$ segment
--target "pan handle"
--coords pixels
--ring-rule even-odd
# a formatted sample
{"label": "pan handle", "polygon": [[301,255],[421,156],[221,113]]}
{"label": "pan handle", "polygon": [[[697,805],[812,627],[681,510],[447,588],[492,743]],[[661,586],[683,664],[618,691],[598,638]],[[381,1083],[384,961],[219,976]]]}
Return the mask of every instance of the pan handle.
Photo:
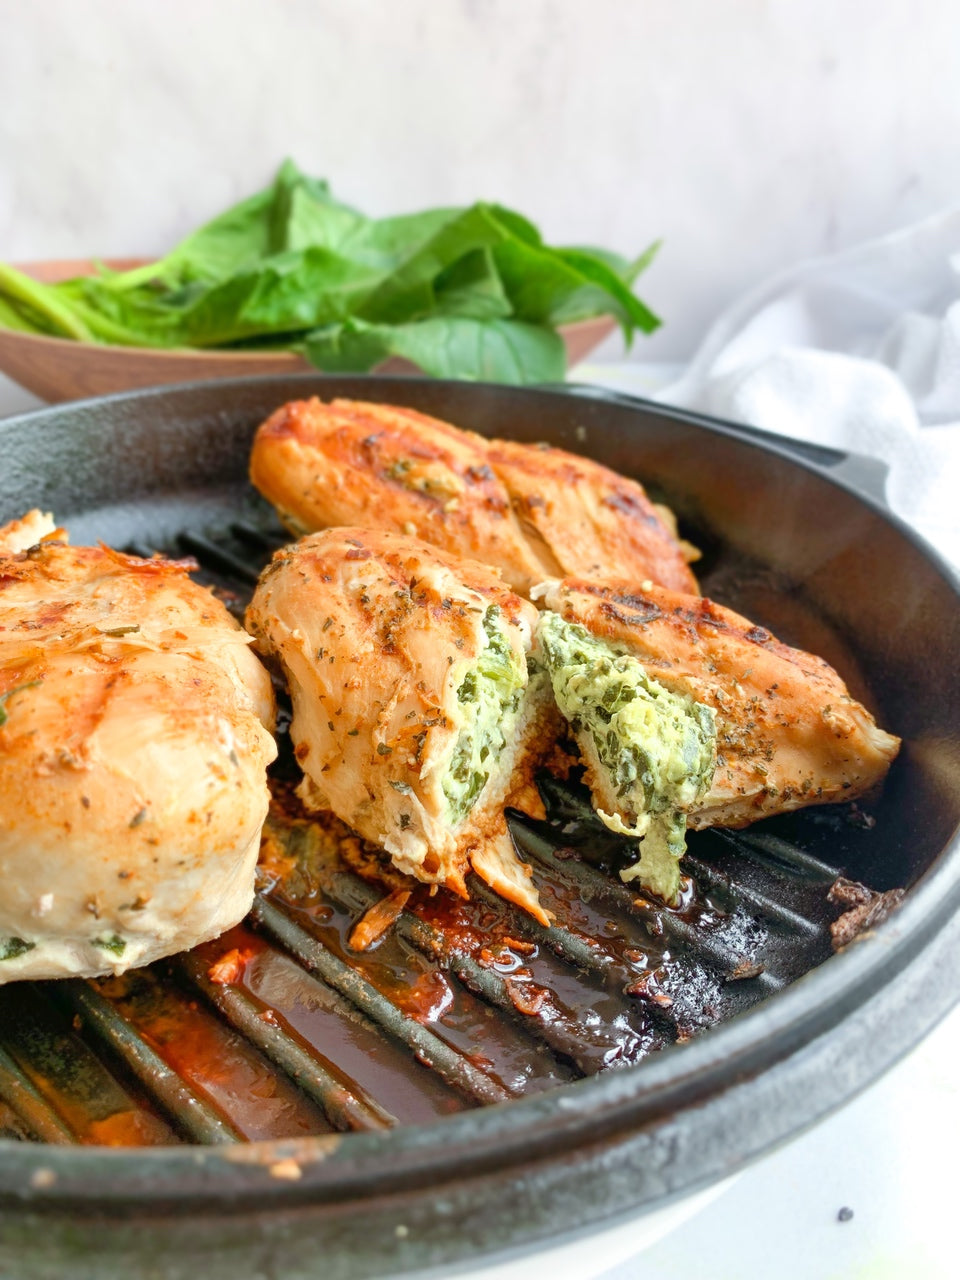
{"label": "pan handle", "polygon": [[562,390],[576,396],[655,412],[661,415],[699,423],[745,439],[773,446],[795,456],[888,508],[885,489],[890,467],[880,459],[807,442],[754,427],[671,406],[661,402],[592,384],[558,383],[549,385],[549,389]]}

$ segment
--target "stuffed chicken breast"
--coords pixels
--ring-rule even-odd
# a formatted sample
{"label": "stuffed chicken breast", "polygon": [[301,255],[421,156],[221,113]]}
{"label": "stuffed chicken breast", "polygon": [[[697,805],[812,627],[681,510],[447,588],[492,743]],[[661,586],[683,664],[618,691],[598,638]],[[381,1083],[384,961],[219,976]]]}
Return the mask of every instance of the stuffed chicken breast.
{"label": "stuffed chicken breast", "polygon": [[193,946],[239,922],[251,904],[261,828],[269,805],[265,766],[274,758],[272,685],[243,632],[218,600],[188,577],[189,564],[132,558],[102,547],[69,547],[49,519],[33,513],[0,533],[0,981],[117,972]]}
{"label": "stuffed chicken breast", "polygon": [[471,864],[495,889],[546,921],[527,870],[517,859],[503,817],[504,799],[533,767],[534,751],[551,740],[546,678],[529,679],[527,660],[537,619],[536,609],[506,589],[496,573],[472,561],[460,561],[410,536],[339,527],[314,535],[278,552],[262,576],[246,618],[262,652],[280,665],[288,680],[293,706],[291,734],[304,777],[299,793],[309,809],[330,810],[366,839],[385,848],[397,868],[425,882],[445,885],[465,896],[465,875]]}
{"label": "stuffed chicken breast", "polygon": [[295,534],[346,524],[410,534],[452,553],[471,557],[499,570],[512,589],[523,595],[544,578],[571,575],[648,579],[691,593],[698,589],[686,559],[688,548],[678,540],[663,513],[650,502],[641,486],[590,460],[548,447],[489,440],[412,410],[341,400],[326,403],[316,399],[283,405],[259,428],[251,455],[251,479]]}
{"label": "stuffed chicken breast", "polygon": [[840,676],[822,659],[778,642],[767,630],[712,602],[645,584],[641,590],[568,580],[545,585],[539,637],[557,703],[575,732],[598,814],[611,829],[643,837],[639,862],[623,874],[671,901],[677,893],[686,827],[742,827],[762,817],[815,804],[853,800],[879,784],[899,750],[899,739],[879,729],[870,713],[850,695]]}

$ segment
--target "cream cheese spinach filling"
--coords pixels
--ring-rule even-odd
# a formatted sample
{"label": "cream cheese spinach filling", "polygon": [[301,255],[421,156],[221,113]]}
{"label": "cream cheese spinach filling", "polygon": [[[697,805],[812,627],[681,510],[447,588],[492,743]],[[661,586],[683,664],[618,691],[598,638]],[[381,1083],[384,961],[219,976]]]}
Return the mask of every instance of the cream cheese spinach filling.
{"label": "cream cheese spinach filling", "polygon": [[586,629],[548,611],[541,615],[539,636],[557,704],[573,730],[595,778],[594,796],[615,811],[598,808],[598,815],[610,829],[642,839],[639,862],[620,872],[622,880],[640,880],[644,887],[671,902],[679,889],[679,860],[685,849],[686,813],[711,785],[716,761],[716,722],[712,708],[675,692],[649,676],[637,659],[592,635]]}
{"label": "cream cheese spinach filling", "polygon": [[466,671],[457,690],[457,699],[460,727],[442,787],[447,804],[449,822],[454,826],[464,819],[479,798],[511,736],[521,709],[527,677],[524,659],[515,652],[503,630],[500,608],[493,604],[483,613],[482,626],[486,643],[475,664]]}

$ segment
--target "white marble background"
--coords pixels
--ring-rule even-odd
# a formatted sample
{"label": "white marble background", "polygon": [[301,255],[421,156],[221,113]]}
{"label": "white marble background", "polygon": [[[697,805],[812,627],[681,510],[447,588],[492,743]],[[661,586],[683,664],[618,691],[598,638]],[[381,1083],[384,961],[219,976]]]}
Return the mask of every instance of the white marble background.
{"label": "white marble background", "polygon": [[0,0],[0,259],[159,253],[199,221],[266,181],[284,153],[331,180],[342,197],[380,214],[485,196],[517,205],[558,241],[603,243],[629,253],[662,236],[665,246],[643,289],[668,322],[659,335],[634,349],[638,359],[670,359],[688,356],[714,313],[735,294],[778,268],[902,225],[957,198],[956,138],[960,135],[960,6],[946,0],[415,0]]}

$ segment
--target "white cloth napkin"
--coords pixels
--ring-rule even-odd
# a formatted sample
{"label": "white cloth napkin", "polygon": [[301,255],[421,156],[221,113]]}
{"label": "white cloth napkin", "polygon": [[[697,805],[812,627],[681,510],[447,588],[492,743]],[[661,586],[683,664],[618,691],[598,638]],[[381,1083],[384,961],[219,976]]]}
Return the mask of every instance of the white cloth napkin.
{"label": "white cloth napkin", "polygon": [[[840,254],[806,263],[778,275],[731,305],[714,324],[696,355],[679,379],[657,389],[656,399],[805,440],[882,458],[891,468],[886,491],[891,507],[956,563],[960,564],[960,212],[958,208]],[[603,377],[598,365],[579,375],[649,394],[650,378],[621,366],[615,378]]]}

